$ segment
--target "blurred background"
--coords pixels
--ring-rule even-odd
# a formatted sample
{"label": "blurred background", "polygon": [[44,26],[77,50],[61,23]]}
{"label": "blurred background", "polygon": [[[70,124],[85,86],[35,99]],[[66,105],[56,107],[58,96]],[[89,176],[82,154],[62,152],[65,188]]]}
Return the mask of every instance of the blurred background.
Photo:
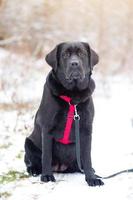
{"label": "blurred background", "polygon": [[[59,0],[0,0],[0,138],[0,154],[1,160],[0,171],[6,175],[1,176],[0,183],[7,183],[15,180],[18,174],[17,170],[21,171],[26,170],[22,164],[24,152],[23,147],[25,137],[30,134],[33,128],[33,124],[34,116],[40,102],[41,97],[45,80],[50,68],[45,61],[45,55],[58,43],[66,41],[81,41],[88,42],[93,49],[99,54],[100,60],[99,64],[95,67],[93,75],[97,86],[94,96],[96,111],[95,126],[94,130],[95,134],[94,139],[95,145],[97,142],[97,149],[94,150],[95,159],[94,160],[99,171],[107,171],[111,165],[107,161],[112,156],[112,142],[114,148],[114,155],[116,155],[116,160],[120,159],[120,155],[127,155],[118,163],[114,161],[110,173],[114,169],[132,166],[130,155],[133,155],[132,146],[132,141],[133,111],[132,107],[133,97],[133,7],[133,0]],[[5,187],[2,193],[0,193],[1,197],[6,199],[11,196],[10,192]],[[101,150],[101,159],[106,160],[104,168],[97,158]],[[103,148],[99,147],[99,141],[102,142],[104,137],[105,142]],[[124,150],[125,140],[128,147],[126,153]],[[118,146],[119,137],[122,137],[120,146]],[[129,161],[125,160],[128,156],[129,155]],[[110,121],[112,125],[110,129]],[[119,152],[115,152],[116,148]],[[114,136],[116,139],[114,142]]]}
{"label": "blurred background", "polygon": [[[78,1],[70,0],[65,1],[63,0],[59,1],[53,0],[22,0],[24,1],[16,0],[0,0],[0,77],[1,75],[0,84],[0,89],[5,90],[5,94],[9,92],[8,99],[3,99],[4,102],[9,100],[14,101],[21,101],[23,97],[16,94],[18,87],[22,84],[23,87],[29,83],[29,77],[33,82],[35,78],[40,78],[40,73],[46,75],[49,68],[45,62],[45,55],[57,44],[63,41],[86,41],[99,53],[100,61],[95,70],[106,78],[110,75],[114,76],[120,74],[127,76],[132,78],[133,67],[133,63],[132,59],[133,55],[133,0],[111,0],[113,1],[105,0],[76,0]],[[34,82],[35,85],[30,87],[35,87],[36,83]],[[1,97],[1,102],[3,97]]]}

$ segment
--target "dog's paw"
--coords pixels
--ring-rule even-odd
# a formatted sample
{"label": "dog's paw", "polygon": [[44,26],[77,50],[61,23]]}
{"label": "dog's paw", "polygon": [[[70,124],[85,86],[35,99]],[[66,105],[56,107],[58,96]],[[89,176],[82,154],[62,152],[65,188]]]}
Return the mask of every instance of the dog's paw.
{"label": "dog's paw", "polygon": [[27,172],[30,174],[28,175],[34,176],[38,176],[41,172],[41,171],[32,166],[31,167],[27,167]]}
{"label": "dog's paw", "polygon": [[89,186],[94,186],[92,187],[96,186],[100,186],[104,185],[103,181],[101,179],[95,178],[86,178],[86,180]]}
{"label": "dog's paw", "polygon": [[44,182],[49,182],[50,181],[55,182],[56,181],[53,175],[41,175],[41,181]]}

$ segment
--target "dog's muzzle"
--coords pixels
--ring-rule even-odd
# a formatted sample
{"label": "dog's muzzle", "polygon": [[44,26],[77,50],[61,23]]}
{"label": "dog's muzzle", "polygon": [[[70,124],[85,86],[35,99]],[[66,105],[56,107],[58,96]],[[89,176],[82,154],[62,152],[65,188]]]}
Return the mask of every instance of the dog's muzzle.
{"label": "dog's muzzle", "polygon": [[75,62],[71,62],[68,67],[66,71],[66,79],[70,82],[74,81],[72,80],[82,81],[85,77],[84,71],[83,71],[82,67],[81,67],[79,62],[77,61],[73,61]]}

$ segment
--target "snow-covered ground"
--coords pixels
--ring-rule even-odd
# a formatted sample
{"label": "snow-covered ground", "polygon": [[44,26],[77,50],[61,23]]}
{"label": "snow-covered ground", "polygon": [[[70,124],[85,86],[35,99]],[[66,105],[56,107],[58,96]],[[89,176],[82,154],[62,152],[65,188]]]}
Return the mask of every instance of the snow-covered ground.
{"label": "snow-covered ground", "polygon": [[[126,173],[110,179],[104,180],[105,184],[103,187],[97,187],[93,188],[88,186],[84,179],[84,175],[78,173],[63,175],[65,174],[55,174],[56,183],[41,183],[39,177],[22,177],[21,174],[26,175],[25,166],[23,161],[24,149],[24,141],[26,136],[32,132],[34,116],[41,97],[44,81],[48,70],[42,71],[42,60],[36,61],[26,60],[29,66],[25,65],[23,58],[17,57],[14,55],[8,55],[7,51],[0,50],[0,73],[3,85],[1,86],[0,99],[1,104],[0,109],[0,191],[0,196],[2,200],[6,199],[13,200],[39,200],[46,199],[50,200],[74,198],[77,199],[89,199],[93,200],[100,199],[104,200],[106,199],[110,200],[114,199],[129,200],[133,199],[133,173]],[[124,169],[133,168],[133,102],[133,82],[126,77],[122,76],[109,77],[103,82],[103,77],[97,76],[95,72],[93,76],[94,77],[97,87],[93,96],[95,105],[95,116],[93,132],[92,159],[96,174],[105,176]],[[35,65],[35,69],[31,69],[31,65]],[[16,173],[15,176],[11,174]]]}

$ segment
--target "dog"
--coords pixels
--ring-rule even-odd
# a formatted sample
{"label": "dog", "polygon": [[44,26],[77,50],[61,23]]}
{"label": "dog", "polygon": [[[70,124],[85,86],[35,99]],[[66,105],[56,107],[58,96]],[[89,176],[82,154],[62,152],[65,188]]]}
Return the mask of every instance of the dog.
{"label": "dog", "polygon": [[[80,42],[65,42],[57,45],[46,57],[46,61],[52,68],[47,77],[44,87],[42,99],[38,110],[35,117],[34,125],[34,129],[32,133],[25,141],[25,156],[24,160],[29,174],[35,176],[41,174],[41,182],[56,181],[53,172],[71,173],[80,171],[77,163],[75,145],[75,132],[73,120],[73,114],[70,109],[76,105],[77,111],[80,117],[80,149],[81,165],[85,175],[85,179],[89,186],[100,186],[104,184],[101,179],[96,176],[93,167],[92,169],[91,154],[92,125],[94,116],[94,107],[92,98],[92,94],[95,88],[94,80],[90,77],[94,66],[99,62],[99,58],[96,52],[92,50],[88,43]],[[69,130],[63,130],[67,127],[69,123]]]}

